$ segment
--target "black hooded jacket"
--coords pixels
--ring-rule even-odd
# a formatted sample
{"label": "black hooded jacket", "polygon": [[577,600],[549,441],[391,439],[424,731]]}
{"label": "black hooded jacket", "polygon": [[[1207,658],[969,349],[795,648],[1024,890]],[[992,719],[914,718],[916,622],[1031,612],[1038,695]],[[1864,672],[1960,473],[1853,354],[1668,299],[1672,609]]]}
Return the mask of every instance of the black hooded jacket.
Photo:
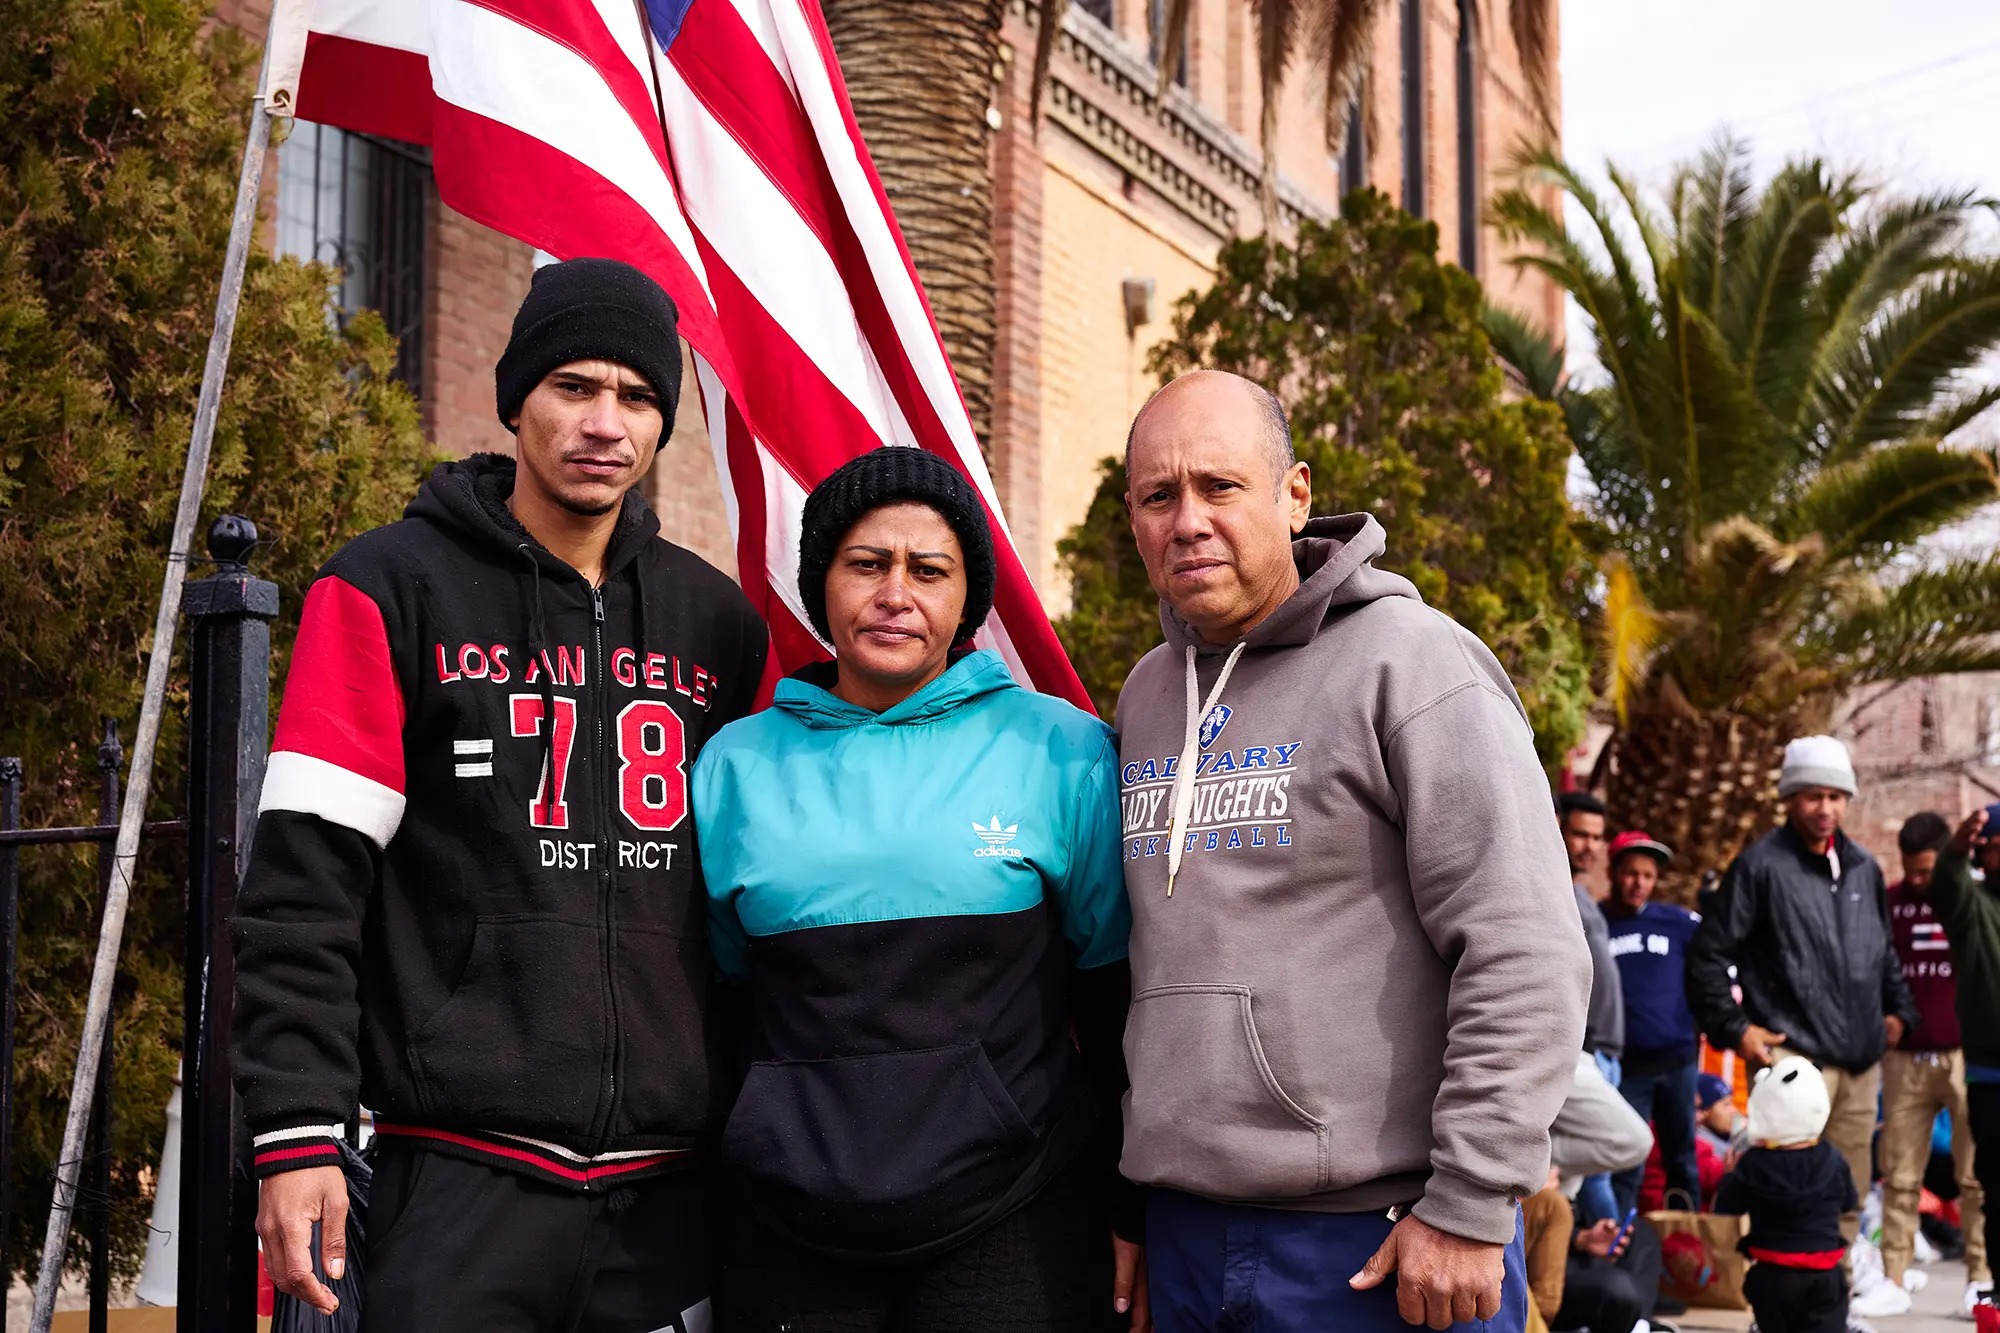
{"label": "black hooded jacket", "polygon": [[766,663],[767,630],[733,582],[695,556],[658,538],[659,522],[636,493],[626,495],[598,589],[536,542],[508,511],[515,463],[496,454],[439,466],[400,522],[361,535],[325,564],[305,600],[236,921],[235,1069],[261,1174],[334,1162],[333,1139],[359,1102],[374,1112],[378,1133],[588,1190],[688,1158],[712,1126],[704,903],[686,780],[701,744],[754,706]]}
{"label": "black hooded jacket", "polygon": [[[1731,865],[1688,947],[1687,991],[1698,1022],[1712,1043],[1723,1049],[1736,1048],[1751,1022],[1786,1035],[1785,1051],[1852,1072],[1862,1072],[1879,1061],[1886,1047],[1885,1018],[1894,1014],[1910,1027],[1918,1016],[1892,944],[1883,876],[1872,854],[1842,833],[1835,834],[1838,879],[1828,856],[1812,852],[1788,823],[1751,844]],[[1732,965],[1742,1002],[1732,995]]]}

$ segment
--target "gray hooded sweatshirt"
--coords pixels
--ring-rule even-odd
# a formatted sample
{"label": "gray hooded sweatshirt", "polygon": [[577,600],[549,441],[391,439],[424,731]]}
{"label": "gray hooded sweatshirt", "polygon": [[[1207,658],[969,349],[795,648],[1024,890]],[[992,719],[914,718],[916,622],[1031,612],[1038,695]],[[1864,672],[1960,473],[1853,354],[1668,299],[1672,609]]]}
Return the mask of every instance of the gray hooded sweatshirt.
{"label": "gray hooded sweatshirt", "polygon": [[1371,567],[1384,548],[1383,528],[1365,513],[1313,520],[1293,546],[1304,586],[1237,645],[1210,645],[1163,604],[1167,643],[1146,656],[1127,678],[1118,713],[1134,1000],[1124,1044],[1130,1069],[1122,1171],[1130,1179],[1227,1201],[1334,1212],[1370,1211],[1405,1203],[1437,1229],[1498,1244],[1515,1236],[1515,1201],[1543,1187],[1550,1160],[1549,1130],[1571,1086],[1590,987],[1590,966],[1548,786],[1517,696],[1497,661],[1474,636],[1423,602],[1407,579]]}

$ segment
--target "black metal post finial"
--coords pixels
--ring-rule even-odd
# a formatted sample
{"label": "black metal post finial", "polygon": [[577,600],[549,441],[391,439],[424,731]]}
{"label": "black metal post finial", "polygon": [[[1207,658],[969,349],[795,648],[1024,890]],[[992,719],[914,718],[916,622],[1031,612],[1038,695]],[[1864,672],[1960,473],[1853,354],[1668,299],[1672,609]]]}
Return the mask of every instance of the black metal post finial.
{"label": "black metal post finial", "polygon": [[246,567],[250,554],[259,542],[258,530],[252,521],[240,515],[225,514],[214,520],[207,533],[207,548],[210,556],[223,566]]}
{"label": "black metal post finial", "polygon": [[115,773],[122,767],[124,752],[119,738],[116,719],[105,715],[102,719],[103,738],[98,748],[98,765],[101,772]]}

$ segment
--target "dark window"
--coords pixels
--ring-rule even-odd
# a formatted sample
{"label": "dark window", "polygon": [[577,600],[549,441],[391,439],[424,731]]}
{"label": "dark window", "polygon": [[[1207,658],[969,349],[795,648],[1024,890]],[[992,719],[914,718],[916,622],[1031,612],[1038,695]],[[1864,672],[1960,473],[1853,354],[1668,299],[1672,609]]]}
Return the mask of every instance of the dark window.
{"label": "dark window", "polygon": [[1111,27],[1114,23],[1113,0],[1075,0],[1075,8],[1099,21],[1107,27]]}
{"label": "dark window", "polygon": [[[1148,0],[1149,59],[1157,66],[1164,44],[1164,29],[1168,7],[1167,0]],[[1174,80],[1176,85],[1184,88],[1188,86],[1187,34],[1184,30]]]}
{"label": "dark window", "polygon": [[1367,146],[1364,108],[1365,95],[1358,93],[1348,108],[1346,136],[1339,162],[1339,191],[1343,197],[1354,190],[1362,188],[1367,184]]}
{"label": "dark window", "polygon": [[1458,192],[1459,204],[1459,263],[1469,273],[1478,273],[1478,261],[1481,205],[1477,116],[1477,34],[1472,0],[1459,0],[1459,30],[1456,55]]}
{"label": "dark window", "polygon": [[278,253],[329,264],[342,275],[335,299],[336,319],[363,308],[376,309],[399,344],[395,374],[416,393],[421,394],[430,170],[425,150],[298,120],[280,151],[276,236]]}
{"label": "dark window", "polygon": [[1423,59],[1423,0],[1401,0],[1402,137],[1403,159],[1403,208],[1412,215],[1423,216],[1425,212],[1424,182],[1425,174],[1423,123],[1425,105]]}

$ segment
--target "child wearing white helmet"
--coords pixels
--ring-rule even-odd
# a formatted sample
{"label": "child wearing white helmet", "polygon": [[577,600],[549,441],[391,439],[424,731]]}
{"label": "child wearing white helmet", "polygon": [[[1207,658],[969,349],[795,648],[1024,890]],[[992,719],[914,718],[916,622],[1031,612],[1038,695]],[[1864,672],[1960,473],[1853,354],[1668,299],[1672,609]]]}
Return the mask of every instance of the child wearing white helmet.
{"label": "child wearing white helmet", "polygon": [[1787,1055],[1759,1074],[1749,1098],[1749,1148],[1722,1182],[1713,1207],[1718,1214],[1750,1214],[1750,1228],[1741,1248],[1754,1262],[1744,1283],[1760,1333],[1843,1333],[1847,1325],[1848,1289],[1841,1265],[1846,1248],[1840,1225],[1842,1214],[1858,1206],[1853,1180],[1842,1156],[1821,1138],[1830,1112],[1830,1099],[1821,1073],[1809,1060]]}

